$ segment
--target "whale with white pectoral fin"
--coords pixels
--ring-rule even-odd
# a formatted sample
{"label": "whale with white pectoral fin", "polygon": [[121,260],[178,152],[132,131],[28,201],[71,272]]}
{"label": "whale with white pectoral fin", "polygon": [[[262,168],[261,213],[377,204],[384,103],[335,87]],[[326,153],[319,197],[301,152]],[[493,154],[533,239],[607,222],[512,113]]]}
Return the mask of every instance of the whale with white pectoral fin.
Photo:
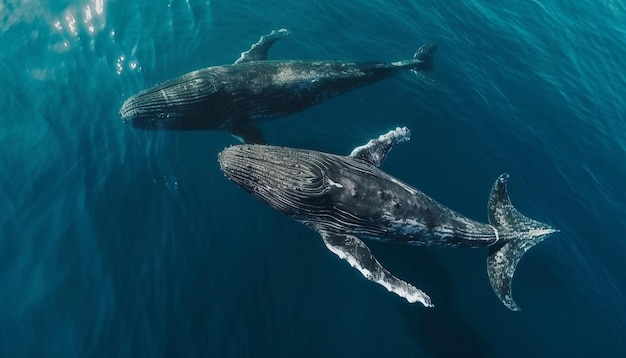
{"label": "whale with white pectoral fin", "polygon": [[289,34],[288,30],[280,29],[264,36],[232,64],[204,68],[167,81],[133,95],[124,102],[120,110],[122,121],[140,129],[153,130],[226,130],[250,143],[265,144],[265,138],[257,126],[258,121],[275,118],[298,112],[347,91],[376,82],[408,70],[421,76],[432,68],[436,45],[428,44],[420,47],[411,59],[389,63],[370,62],[267,60],[267,52],[275,42]]}
{"label": "whale with white pectoral fin", "polygon": [[494,183],[488,202],[489,223],[482,223],[468,218],[440,204],[420,191],[391,176],[378,168],[394,145],[409,139],[410,133],[407,128],[397,128],[354,149],[349,157],[309,150],[259,145],[234,145],[223,150],[218,156],[220,167],[227,177],[249,193],[275,209],[306,225],[320,234],[327,248],[360,272],[368,279],[377,283],[411,303],[418,302],[425,306],[433,306],[430,298],[425,292],[391,274],[374,257],[363,239],[407,244],[465,248],[488,247],[487,272],[494,292],[504,305],[512,310],[520,310],[511,295],[511,285],[516,266],[525,252],[551,234],[557,231],[546,224],[527,218],[513,207],[507,193],[508,174],[501,175]]}

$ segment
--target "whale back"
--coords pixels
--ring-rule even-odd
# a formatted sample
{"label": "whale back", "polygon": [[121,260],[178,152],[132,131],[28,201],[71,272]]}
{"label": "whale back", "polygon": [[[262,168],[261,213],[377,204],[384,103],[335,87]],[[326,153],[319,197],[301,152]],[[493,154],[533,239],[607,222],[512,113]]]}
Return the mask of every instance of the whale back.
{"label": "whale back", "polygon": [[365,161],[349,157],[301,149],[251,145],[236,145],[225,149],[219,155],[220,166],[226,175],[244,189],[273,208],[319,230],[338,232],[347,232],[374,238],[400,239],[404,235],[413,239],[418,232],[400,232],[395,236],[389,229],[391,220],[420,220],[424,222],[422,226],[425,231],[440,224],[439,218],[448,213],[447,209],[419,191],[401,182]]}
{"label": "whale back", "polygon": [[274,118],[297,112],[344,92],[386,78],[397,71],[396,67],[373,63],[354,63],[318,61],[252,61],[233,65],[213,66],[192,72],[156,85],[132,96],[125,101],[120,110],[120,115],[123,121],[141,129],[166,129],[181,130],[204,129],[230,129],[242,121],[255,121]]}

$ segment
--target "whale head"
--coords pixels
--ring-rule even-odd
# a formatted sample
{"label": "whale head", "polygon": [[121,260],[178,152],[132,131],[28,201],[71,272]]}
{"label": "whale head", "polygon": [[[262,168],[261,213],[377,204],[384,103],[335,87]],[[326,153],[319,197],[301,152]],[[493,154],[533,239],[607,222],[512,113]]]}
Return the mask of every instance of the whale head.
{"label": "whale head", "polygon": [[304,150],[261,145],[236,145],[227,148],[218,154],[218,159],[221,169],[227,177],[249,193],[266,203],[273,208],[291,216],[304,218],[316,215],[330,205],[329,198],[326,194],[329,189],[328,182],[325,172],[324,157],[315,152]]}
{"label": "whale head", "polygon": [[216,90],[213,81],[200,70],[165,82],[139,92],[125,100],[118,112],[123,123],[129,124],[136,128],[150,130],[171,130],[216,129],[221,123],[213,121],[208,113],[214,113],[207,103],[214,99]]}

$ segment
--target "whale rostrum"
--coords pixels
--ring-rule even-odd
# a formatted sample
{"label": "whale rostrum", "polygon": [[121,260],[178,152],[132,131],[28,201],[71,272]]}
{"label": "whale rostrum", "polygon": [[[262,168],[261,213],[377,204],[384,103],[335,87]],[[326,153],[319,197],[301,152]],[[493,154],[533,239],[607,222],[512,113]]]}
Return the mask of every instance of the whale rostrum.
{"label": "whale rostrum", "polygon": [[411,59],[393,62],[371,62],[267,60],[268,51],[272,45],[290,33],[285,29],[279,29],[264,36],[232,64],[208,67],[191,72],[141,91],[125,100],[120,110],[120,119],[136,128],[150,130],[226,130],[250,143],[266,143],[264,136],[257,126],[258,121],[276,118],[298,112],[352,89],[376,82],[408,70],[412,71],[421,76],[432,68],[436,45],[428,44],[420,47]]}
{"label": "whale rostrum", "polygon": [[275,209],[306,225],[320,234],[327,248],[360,272],[369,280],[376,282],[411,303],[418,302],[425,306],[433,306],[429,296],[421,290],[391,274],[374,257],[364,240],[376,240],[399,243],[464,248],[488,247],[487,267],[488,277],[496,295],[506,307],[512,310],[520,310],[511,295],[511,282],[518,262],[526,251],[556,231],[548,225],[525,217],[514,208],[507,193],[508,174],[501,175],[494,183],[488,202],[489,223],[482,223],[468,218],[442,205],[421,192],[378,168],[393,145],[410,139],[410,131],[406,128],[397,128],[357,148],[348,156],[337,155],[310,150],[260,145],[237,145],[226,148],[218,154],[219,165],[227,177],[249,193]]}

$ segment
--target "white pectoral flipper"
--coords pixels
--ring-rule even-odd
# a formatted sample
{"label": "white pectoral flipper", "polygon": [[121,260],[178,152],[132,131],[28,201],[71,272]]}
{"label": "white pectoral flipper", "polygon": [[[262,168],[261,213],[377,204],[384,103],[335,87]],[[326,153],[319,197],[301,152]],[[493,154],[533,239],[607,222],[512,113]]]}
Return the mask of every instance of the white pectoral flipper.
{"label": "white pectoral flipper", "polygon": [[419,302],[426,307],[433,307],[430,297],[424,292],[410,284],[394,276],[381,265],[372,254],[368,247],[357,237],[350,235],[339,235],[321,231],[320,233],[327,248],[341,258],[347,261],[353,267],[363,274],[367,279],[375,282],[385,287],[388,291],[392,292],[405,299],[410,303]]}
{"label": "white pectoral flipper", "polygon": [[256,61],[262,61],[267,59],[268,50],[275,42],[289,34],[289,31],[286,29],[280,29],[278,30],[274,30],[269,34],[261,36],[260,40],[257,43],[253,44],[249,50],[241,53],[241,56],[233,64],[237,64],[245,62]]}
{"label": "white pectoral flipper", "polygon": [[377,167],[380,166],[385,159],[388,153],[396,144],[410,140],[410,130],[406,127],[397,127],[396,129],[392,130],[385,134],[381,135],[375,139],[371,139],[367,144],[356,147],[351,153],[350,156],[351,157],[363,160]]}

